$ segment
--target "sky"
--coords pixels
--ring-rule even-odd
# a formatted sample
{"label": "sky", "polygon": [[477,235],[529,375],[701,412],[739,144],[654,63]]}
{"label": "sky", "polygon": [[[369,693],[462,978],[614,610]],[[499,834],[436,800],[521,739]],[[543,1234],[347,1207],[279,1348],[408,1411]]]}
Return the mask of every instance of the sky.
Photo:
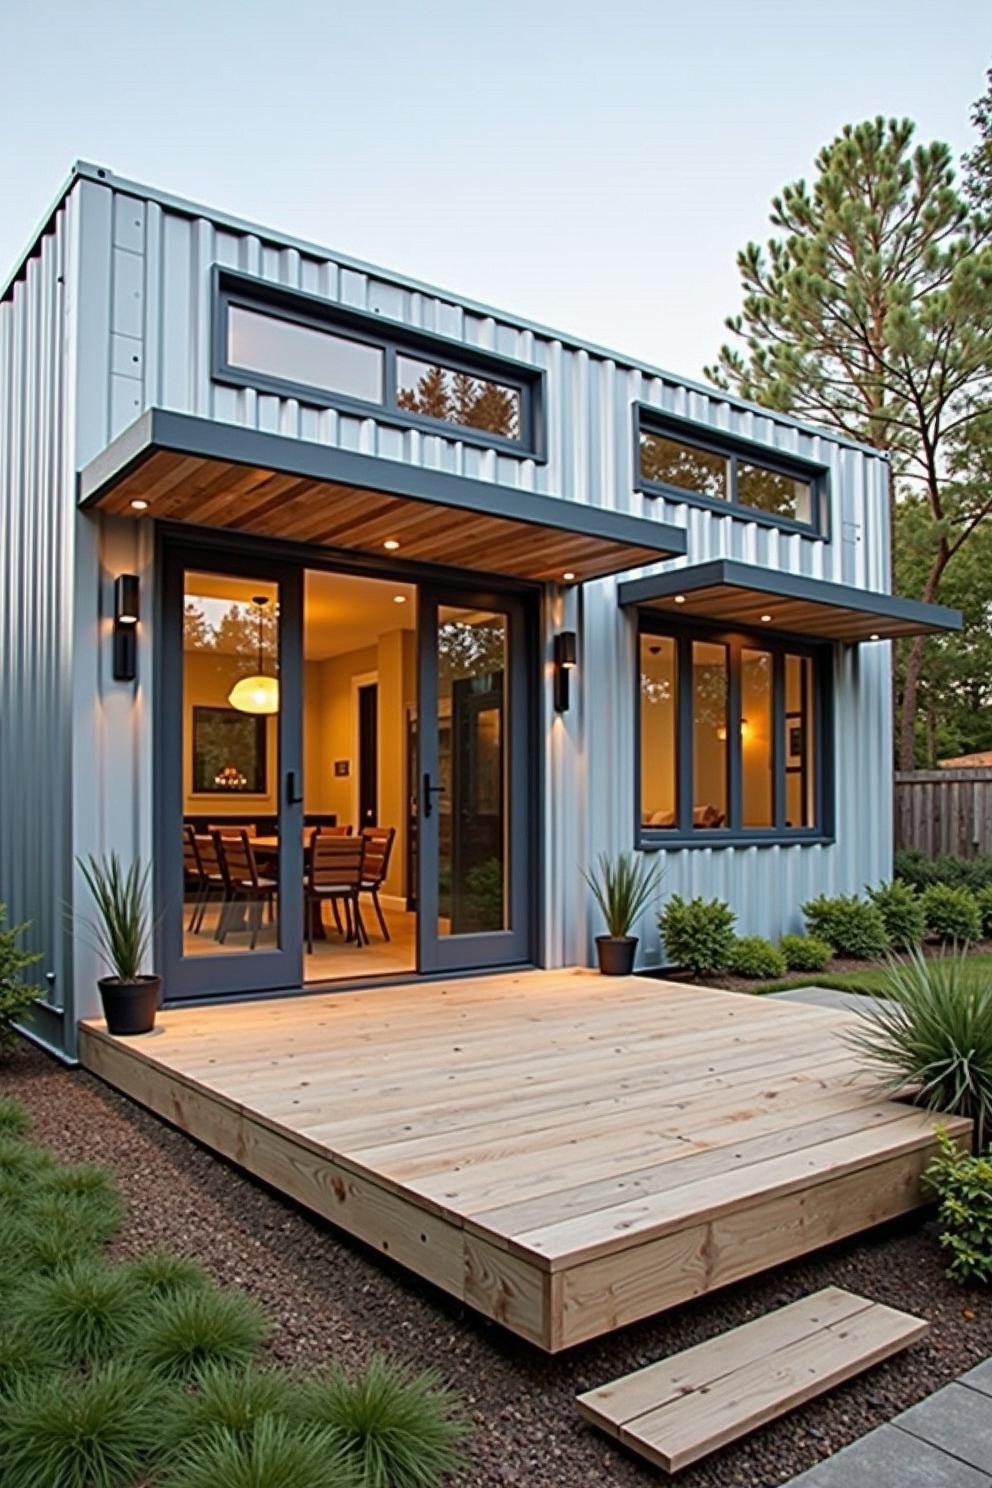
{"label": "sky", "polygon": [[3,0],[0,4],[0,283],[19,256],[76,158],[442,287],[695,378],[715,355],[740,296],[735,254],[749,240],[766,236],[769,201],[788,181],[810,176],[816,153],[845,123],[880,114],[913,117],[922,140],[942,138],[959,154],[971,144],[970,111],[992,62],[992,2],[983,0],[698,0],[500,0],[278,0]]}

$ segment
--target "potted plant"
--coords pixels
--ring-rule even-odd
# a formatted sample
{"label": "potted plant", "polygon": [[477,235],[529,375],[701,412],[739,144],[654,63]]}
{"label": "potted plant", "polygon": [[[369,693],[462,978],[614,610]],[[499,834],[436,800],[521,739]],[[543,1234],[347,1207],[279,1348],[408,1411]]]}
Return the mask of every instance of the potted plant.
{"label": "potted plant", "polygon": [[147,1033],[153,1029],[160,998],[161,977],[141,972],[152,936],[146,901],[149,867],[136,862],[125,872],[116,852],[101,858],[92,855],[86,860],[77,860],[96,907],[96,917],[89,923],[93,931],[96,948],[113,972],[98,981],[108,1031],[112,1034],[127,1036]]}
{"label": "potted plant", "polygon": [[632,852],[621,852],[614,860],[606,853],[600,854],[595,870],[584,874],[606,922],[607,933],[596,937],[600,973],[610,975],[628,975],[632,972],[638,939],[630,931],[659,883],[660,875],[657,866]]}

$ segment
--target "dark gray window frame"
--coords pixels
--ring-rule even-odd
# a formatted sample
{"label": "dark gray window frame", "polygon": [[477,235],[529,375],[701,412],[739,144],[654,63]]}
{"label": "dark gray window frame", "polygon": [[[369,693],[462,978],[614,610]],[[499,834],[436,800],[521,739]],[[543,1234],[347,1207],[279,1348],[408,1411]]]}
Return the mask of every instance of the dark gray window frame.
{"label": "dark gray window frame", "polygon": [[[303,291],[286,289],[258,278],[215,266],[213,271],[211,376],[214,381],[291,398],[316,407],[332,408],[397,427],[411,429],[546,464],[545,370],[432,333],[416,330],[351,307],[340,305]],[[228,311],[232,305],[315,330],[342,335],[384,352],[384,402],[371,402],[234,365],[228,360]],[[407,355],[509,387],[519,395],[520,435],[515,439],[405,410],[397,405],[397,357]]]}
{"label": "dark gray window frame", "polygon": [[[633,404],[633,462],[635,489],[647,496],[687,502],[717,513],[799,534],[820,541],[830,542],[830,478],[828,466],[778,452],[759,442],[714,430],[693,420],[669,414],[640,402]],[[644,478],[641,473],[641,433],[667,437],[705,452],[722,456],[730,462],[730,499],[725,500],[681,487]],[[813,520],[808,523],[767,512],[736,500],[738,461],[758,465],[770,472],[806,482],[810,485]]]}
{"label": "dark gray window frame", "polygon": [[[635,655],[634,718],[635,762],[635,846],[642,851],[744,846],[829,844],[835,840],[835,792],[834,779],[832,646],[782,632],[760,633],[697,621],[679,622],[642,610],[638,615]],[[676,773],[677,827],[649,828],[642,823],[641,782],[642,735],[641,722],[640,651],[643,634],[673,638],[677,647]],[[692,684],[691,647],[694,640],[721,643],[728,647],[728,827],[696,829],[690,825],[692,808]],[[772,652],[775,681],[773,704],[773,791],[776,825],[767,829],[741,826],[742,794],[740,736],[741,700],[740,677],[741,653],[745,648]],[[813,664],[815,826],[793,829],[785,825],[785,711],[784,660],[786,653],[810,657]]]}

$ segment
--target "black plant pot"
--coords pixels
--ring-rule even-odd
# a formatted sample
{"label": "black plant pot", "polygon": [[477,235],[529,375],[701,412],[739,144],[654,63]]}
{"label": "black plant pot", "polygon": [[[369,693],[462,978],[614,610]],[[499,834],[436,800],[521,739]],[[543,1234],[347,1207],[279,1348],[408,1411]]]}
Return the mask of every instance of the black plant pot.
{"label": "black plant pot", "polygon": [[161,977],[148,975],[127,982],[116,977],[105,977],[98,981],[108,1033],[120,1036],[130,1036],[148,1033],[154,1028],[161,990]]}
{"label": "black plant pot", "polygon": [[596,942],[600,973],[607,975],[628,975],[632,973],[638,938],[629,936],[619,937],[603,935],[596,937]]}

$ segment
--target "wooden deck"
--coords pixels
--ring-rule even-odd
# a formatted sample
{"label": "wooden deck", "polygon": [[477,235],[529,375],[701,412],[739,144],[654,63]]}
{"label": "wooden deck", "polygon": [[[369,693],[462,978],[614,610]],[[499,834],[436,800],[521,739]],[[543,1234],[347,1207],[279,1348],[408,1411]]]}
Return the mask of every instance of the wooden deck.
{"label": "wooden deck", "polygon": [[[838,1035],[850,1013],[642,979],[610,979],[575,971],[541,972],[166,1011],[153,1035],[120,1041],[94,1022],[82,1026],[80,1056],[86,1067],[225,1157],[546,1351],[564,1349],[904,1213],[921,1203],[919,1179],[933,1149],[935,1120],[903,1104],[880,1098]],[[950,1132],[968,1142],[969,1123],[943,1119]]]}

